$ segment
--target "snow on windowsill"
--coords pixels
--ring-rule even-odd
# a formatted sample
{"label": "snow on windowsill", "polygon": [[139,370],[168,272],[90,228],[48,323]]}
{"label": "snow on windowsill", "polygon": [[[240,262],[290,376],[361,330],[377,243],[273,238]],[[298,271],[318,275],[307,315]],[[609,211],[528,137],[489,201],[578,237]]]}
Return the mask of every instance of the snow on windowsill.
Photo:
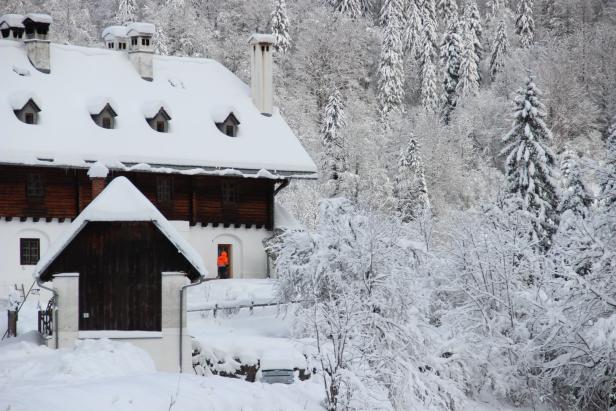
{"label": "snow on windowsill", "polygon": [[78,336],[79,339],[99,339],[103,338],[114,339],[137,339],[158,338],[162,338],[163,334],[162,332],[154,331],[135,331],[113,330],[100,330],[98,331],[79,331]]}

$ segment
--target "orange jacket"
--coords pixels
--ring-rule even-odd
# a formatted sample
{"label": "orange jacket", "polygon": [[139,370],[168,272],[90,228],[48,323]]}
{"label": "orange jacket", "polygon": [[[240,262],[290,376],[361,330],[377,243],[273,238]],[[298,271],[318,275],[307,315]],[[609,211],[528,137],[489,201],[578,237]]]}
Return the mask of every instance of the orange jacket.
{"label": "orange jacket", "polygon": [[224,267],[228,265],[229,263],[229,261],[228,256],[226,251],[224,251],[218,256],[217,261],[218,267]]}

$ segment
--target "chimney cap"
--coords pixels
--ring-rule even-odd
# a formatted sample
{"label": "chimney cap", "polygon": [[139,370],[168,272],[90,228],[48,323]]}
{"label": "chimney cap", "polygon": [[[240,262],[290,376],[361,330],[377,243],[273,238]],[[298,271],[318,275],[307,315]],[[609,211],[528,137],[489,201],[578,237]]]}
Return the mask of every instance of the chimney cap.
{"label": "chimney cap", "polygon": [[257,33],[253,33],[249,38],[248,42],[252,45],[253,44],[272,44],[276,41],[275,40],[274,36],[271,34]]}
{"label": "chimney cap", "polygon": [[126,38],[127,36],[127,27],[123,26],[115,25],[114,26],[110,26],[105,28],[102,32],[102,35],[101,35],[104,40],[112,40],[116,38]]}
{"label": "chimney cap", "polygon": [[141,36],[152,36],[155,32],[155,25],[151,23],[141,22],[134,22],[129,24],[126,28],[127,29],[126,34],[128,37]]}
{"label": "chimney cap", "polygon": [[28,20],[28,19],[36,23],[49,24],[51,24],[53,20],[51,16],[47,14],[41,13],[29,13],[25,15],[24,21]]}
{"label": "chimney cap", "polygon": [[14,28],[24,28],[23,22],[24,18],[24,16],[19,14],[7,14],[0,16],[0,27],[4,26],[5,24],[7,27]]}

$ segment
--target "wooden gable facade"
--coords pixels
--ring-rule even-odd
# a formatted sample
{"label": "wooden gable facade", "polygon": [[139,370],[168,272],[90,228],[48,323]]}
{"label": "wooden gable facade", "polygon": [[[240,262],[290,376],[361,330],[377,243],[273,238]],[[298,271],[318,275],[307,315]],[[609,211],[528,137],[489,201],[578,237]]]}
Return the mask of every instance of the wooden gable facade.
{"label": "wooden gable facade", "polygon": [[[192,226],[197,224],[230,227],[240,226],[273,229],[274,219],[274,195],[275,185],[285,180],[197,175],[168,174],[164,173],[111,171],[106,179],[110,181],[117,176],[125,176],[155,205],[168,220],[178,220],[189,221]],[[0,218],[24,220],[31,217],[34,221],[57,219],[61,220],[74,219],[92,200],[92,181],[87,175],[87,169],[69,169],[50,167],[0,166]]]}

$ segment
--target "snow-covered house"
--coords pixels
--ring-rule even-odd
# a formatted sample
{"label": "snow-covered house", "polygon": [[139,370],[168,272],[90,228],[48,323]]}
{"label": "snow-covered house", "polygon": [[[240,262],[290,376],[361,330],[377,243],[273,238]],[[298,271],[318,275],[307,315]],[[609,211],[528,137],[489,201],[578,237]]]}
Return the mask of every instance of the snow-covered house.
{"label": "snow-covered house", "polygon": [[71,223],[113,177],[124,176],[142,192],[200,254],[208,271],[216,274],[219,250],[226,249],[229,255],[229,275],[234,278],[262,278],[268,276],[268,261],[261,242],[271,235],[279,219],[275,195],[294,179],[316,178],[316,166],[272,103],[272,35],[253,35],[247,42],[247,52],[251,57],[251,87],[246,84],[219,63],[209,59],[160,56],[154,54],[151,39],[154,28],[151,24],[137,23],[105,30],[101,49],[49,43],[48,37],[51,21],[48,16],[32,14],[24,17],[13,15],[0,17],[0,143],[0,296],[15,284],[31,285],[34,266],[53,241],[68,230]]}
{"label": "snow-covered house", "polygon": [[149,352],[159,370],[166,371],[191,370],[191,344],[186,332],[186,309],[184,291],[191,283],[198,284],[207,274],[201,256],[140,191],[126,177],[117,177],[85,208],[43,256],[35,268],[34,275],[40,285],[51,281],[56,309],[45,314],[56,318],[44,322],[51,327],[39,330],[48,338],[48,345],[55,348],[72,347],[76,339],[91,338],[108,338],[131,342]]}

